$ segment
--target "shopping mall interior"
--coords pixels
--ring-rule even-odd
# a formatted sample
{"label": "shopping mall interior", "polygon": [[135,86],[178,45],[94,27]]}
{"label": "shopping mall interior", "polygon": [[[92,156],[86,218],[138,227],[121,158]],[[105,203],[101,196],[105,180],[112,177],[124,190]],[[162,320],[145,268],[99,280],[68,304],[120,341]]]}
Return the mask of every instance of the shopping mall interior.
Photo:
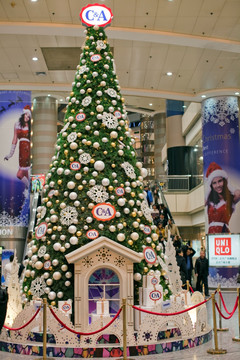
{"label": "shopping mall interior", "polygon": [[[207,246],[207,235],[204,184],[204,160],[202,134],[202,111],[204,102],[208,99],[225,97],[235,98],[239,104],[240,86],[240,0],[100,0],[99,3],[111,8],[113,15],[112,23],[105,30],[116,65],[116,71],[128,115],[130,133],[134,140],[134,146],[138,159],[148,171],[144,181],[152,190],[158,187],[160,194],[159,201],[167,206],[184,242],[189,242],[199,255],[200,249]],[[13,91],[30,91],[32,108],[31,165],[32,176],[47,173],[51,162],[58,133],[62,130],[70,92],[85,39],[84,28],[79,18],[80,10],[91,1],[84,0],[0,0],[0,92]],[[230,333],[220,333],[220,345],[227,347],[228,355],[210,355],[206,353],[209,343],[193,349],[184,350],[180,355],[189,359],[224,358],[238,359],[240,346],[236,343],[230,346],[231,338],[237,330],[237,312],[229,323]],[[9,360],[35,358],[30,356],[0,353],[0,359]],[[23,257],[25,240],[11,241]],[[233,308],[236,292],[229,292],[227,305]],[[180,354],[164,354],[164,359],[176,359]],[[6,247],[5,233],[0,233],[0,243]],[[235,224],[240,211],[237,207],[232,220]],[[232,226],[232,233],[239,233],[239,224]],[[212,319],[211,306],[208,302],[208,317]],[[144,357],[154,359],[162,355]],[[0,102],[0,112],[4,109]]]}

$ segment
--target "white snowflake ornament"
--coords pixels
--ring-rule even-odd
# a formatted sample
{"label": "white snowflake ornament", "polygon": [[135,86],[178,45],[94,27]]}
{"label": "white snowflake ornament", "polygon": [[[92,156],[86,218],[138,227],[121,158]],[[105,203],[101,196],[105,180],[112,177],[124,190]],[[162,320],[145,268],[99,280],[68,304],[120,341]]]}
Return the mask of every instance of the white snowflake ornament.
{"label": "white snowflake ornament", "polygon": [[32,281],[30,290],[32,295],[37,298],[41,297],[45,292],[45,290],[47,286],[45,282],[43,275],[42,277],[38,277],[34,280]]}
{"label": "white snowflake ornament", "polygon": [[44,245],[40,247],[38,251],[38,257],[43,257],[45,255],[46,251],[46,245],[45,247]]}
{"label": "white snowflake ornament", "polygon": [[141,210],[146,219],[151,222],[153,221],[151,213],[151,211],[146,200],[144,199],[141,204]]}
{"label": "white snowflake ornament", "polygon": [[77,133],[75,132],[73,132],[69,134],[67,138],[68,142],[72,143],[73,142],[77,139]]}
{"label": "white snowflake ornament", "polygon": [[87,69],[87,66],[85,65],[81,66],[80,65],[79,71],[78,69],[79,74],[83,74]]}
{"label": "white snowflake ornament", "polygon": [[116,129],[118,125],[118,120],[113,114],[104,112],[102,116],[102,122],[107,128]]}
{"label": "white snowflake ornament", "polygon": [[136,177],[136,176],[133,166],[128,162],[123,162],[125,163],[121,164],[121,166],[124,170],[127,176],[131,178],[131,179],[135,179]]}
{"label": "white snowflake ornament", "polygon": [[110,97],[115,97],[113,98],[117,97],[117,93],[113,88],[109,88],[105,91]]}
{"label": "white snowflake ornament", "polygon": [[78,213],[75,207],[68,206],[61,210],[60,215],[60,221],[62,225],[70,225],[74,223],[77,218]]}
{"label": "white snowflake ornament", "polygon": [[109,197],[109,196],[105,189],[106,188],[101,185],[96,185],[92,187],[91,190],[88,191],[87,194],[91,199],[97,203],[102,203],[106,201]]}
{"label": "white snowflake ornament", "polygon": [[86,107],[89,105],[90,105],[90,104],[92,100],[91,96],[89,96],[85,97],[82,101],[82,105]]}
{"label": "white snowflake ornament", "polygon": [[90,162],[91,158],[90,154],[86,153],[82,153],[79,157],[79,160],[81,164],[88,164]]}
{"label": "white snowflake ornament", "polygon": [[103,42],[105,41],[99,40],[97,42],[97,47],[101,49],[105,49],[106,48],[106,44]]}

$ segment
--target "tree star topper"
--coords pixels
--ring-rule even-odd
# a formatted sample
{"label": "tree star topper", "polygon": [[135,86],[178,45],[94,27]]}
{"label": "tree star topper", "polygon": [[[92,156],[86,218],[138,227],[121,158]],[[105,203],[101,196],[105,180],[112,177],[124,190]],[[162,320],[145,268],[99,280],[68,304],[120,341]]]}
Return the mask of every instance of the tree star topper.
{"label": "tree star topper", "polygon": [[105,27],[109,25],[111,23],[113,16],[111,9],[102,4],[96,4],[90,4],[85,7],[83,7],[79,15],[82,22],[82,25],[87,26],[93,26],[97,25],[100,27]]}

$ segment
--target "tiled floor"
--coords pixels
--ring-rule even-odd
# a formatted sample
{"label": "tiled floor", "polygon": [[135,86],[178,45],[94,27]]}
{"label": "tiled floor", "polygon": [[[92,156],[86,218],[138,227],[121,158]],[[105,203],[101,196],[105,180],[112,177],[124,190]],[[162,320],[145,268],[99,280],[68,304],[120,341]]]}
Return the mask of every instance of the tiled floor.
{"label": "tiled floor", "polygon": [[[224,320],[223,318],[222,325],[224,327],[228,327],[230,331],[226,332],[218,332],[218,342],[219,348],[223,348],[227,350],[227,354],[219,355],[212,355],[207,353],[207,350],[214,347],[214,342],[213,340],[205,344],[191,349],[157,355],[136,357],[130,359],[139,360],[157,360],[161,359],[168,360],[175,360],[173,359],[182,360],[180,359],[189,360],[203,360],[207,359],[216,360],[220,359],[227,360],[240,360],[240,342],[236,342],[232,341],[232,337],[239,336],[238,329],[238,312],[237,310],[230,320]],[[32,356],[25,356],[6,353],[0,351],[0,360],[36,360],[40,357]],[[229,292],[227,293],[223,293],[223,296],[229,311],[232,311],[236,298],[236,293]],[[209,321],[212,325],[212,307],[211,302],[208,302],[208,307]],[[54,358],[59,360],[61,358]]]}

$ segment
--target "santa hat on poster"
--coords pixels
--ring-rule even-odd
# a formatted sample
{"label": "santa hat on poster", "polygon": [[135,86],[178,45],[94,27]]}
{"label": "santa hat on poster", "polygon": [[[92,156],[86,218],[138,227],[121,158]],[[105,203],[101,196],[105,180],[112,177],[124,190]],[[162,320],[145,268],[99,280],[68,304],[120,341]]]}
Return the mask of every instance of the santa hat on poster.
{"label": "santa hat on poster", "polygon": [[29,105],[26,105],[23,109],[23,114],[28,114],[31,118],[31,109]]}
{"label": "santa hat on poster", "polygon": [[226,171],[223,170],[220,165],[219,165],[215,162],[211,162],[207,170],[205,178],[205,192],[206,200],[210,194],[211,190],[212,190],[211,185],[214,178],[219,177],[226,178],[224,179],[228,180],[228,176],[226,172]]}

